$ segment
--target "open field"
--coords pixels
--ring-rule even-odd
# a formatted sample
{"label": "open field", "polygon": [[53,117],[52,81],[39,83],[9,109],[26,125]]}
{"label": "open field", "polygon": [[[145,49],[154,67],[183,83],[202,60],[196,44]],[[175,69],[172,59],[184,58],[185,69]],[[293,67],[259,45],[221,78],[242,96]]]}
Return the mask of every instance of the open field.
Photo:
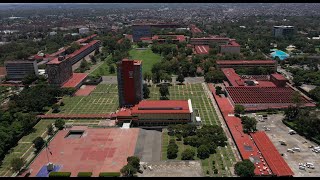
{"label": "open field", "polygon": [[152,66],[154,64],[157,62],[160,62],[161,58],[161,56],[152,52],[152,51],[150,48],[146,50],[139,50],[133,49],[129,51],[129,55],[131,56],[131,60],[132,59],[142,60],[143,62],[142,72],[151,72]]}
{"label": "open field", "polygon": [[[201,84],[197,84],[175,85],[169,87],[170,94],[169,99],[174,100],[181,100],[190,98],[192,102],[193,109],[198,110],[203,124],[208,124],[212,125],[214,124],[221,125],[217,116],[214,108],[212,104],[206,94]],[[235,158],[232,151],[229,145],[227,147],[219,148],[217,149],[217,153],[212,155],[208,158],[204,160],[201,160],[203,169],[206,175],[208,169],[211,176],[231,176],[231,172],[233,168],[233,163],[235,162]],[[170,138],[174,138],[167,135],[167,133],[164,129],[162,142],[162,160],[167,160],[166,154],[167,148]],[[159,99],[159,88],[154,86],[150,88],[150,99]],[[194,147],[183,145],[183,141],[176,141],[179,147],[178,158],[176,159],[181,159],[181,154],[184,149]],[[215,165],[218,170],[218,174],[214,174],[212,170],[212,163],[213,159],[215,161]],[[197,160],[199,159],[196,157],[194,158]]]}
{"label": "open field", "polygon": [[53,120],[40,120],[34,127],[30,134],[29,134],[25,136],[20,139],[17,146],[11,149],[2,162],[2,164],[0,167],[0,176],[10,176],[14,173],[10,171],[10,160],[16,157],[21,157],[25,159],[29,157],[34,151],[33,145],[32,141],[37,137],[40,136],[44,138],[48,135],[46,134],[47,128],[47,126],[55,121]]}
{"label": "open field", "polygon": [[58,113],[65,114],[103,114],[103,113],[107,114],[116,111],[118,106],[118,94],[117,85],[111,84],[99,84],[95,89],[89,96],[84,96],[64,97],[63,99],[63,103],[64,101],[65,105],[60,107],[60,112]]}
{"label": "open field", "polygon": [[[105,60],[101,65],[91,72],[89,75],[94,76],[112,76],[116,75],[116,70],[113,74],[110,74],[109,70],[109,66],[107,62]],[[116,65],[114,63],[113,65],[115,68],[116,69]]]}

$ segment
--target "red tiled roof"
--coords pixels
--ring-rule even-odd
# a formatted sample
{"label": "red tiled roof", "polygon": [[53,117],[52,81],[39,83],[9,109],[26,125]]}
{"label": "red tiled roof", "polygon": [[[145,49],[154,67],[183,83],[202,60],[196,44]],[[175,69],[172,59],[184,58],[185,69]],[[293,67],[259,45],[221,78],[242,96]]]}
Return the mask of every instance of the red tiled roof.
{"label": "red tiled roof", "polygon": [[[251,139],[249,135],[243,132],[242,124],[240,118],[233,116],[229,116],[229,114],[233,114],[234,112],[234,108],[233,106],[228,99],[229,98],[221,97],[215,93],[215,89],[212,84],[209,84],[209,87],[220,109],[228,127],[233,138],[239,151],[242,158],[243,159],[255,158],[260,160],[259,162],[254,164],[255,168],[254,173],[257,175],[268,175],[273,173],[269,173],[266,171],[260,171],[260,168],[267,167],[268,169],[268,164],[262,164],[265,162],[261,162],[263,159],[255,143]],[[249,148],[251,149],[246,149]]]}
{"label": "red tiled roof", "polygon": [[220,45],[223,46],[233,46],[237,47],[240,46],[235,40],[231,40],[230,42],[229,40],[229,43],[225,45]]}
{"label": "red tiled roof", "polygon": [[277,62],[273,60],[219,60],[215,62],[218,64],[222,64],[220,65],[224,64],[226,65],[233,64],[274,64]]}
{"label": "red tiled roof", "polygon": [[55,57],[62,53],[66,51],[66,49],[70,47],[69,45],[68,47],[64,47],[60,50],[54,53],[50,54],[51,57]]}
{"label": "red tiled roof", "polygon": [[209,46],[207,45],[196,45],[195,48],[196,53],[199,54],[209,54]]}
{"label": "red tiled roof", "polygon": [[270,75],[272,76],[276,79],[278,80],[282,80],[286,81],[287,79],[283,76],[280,74],[275,73]]}
{"label": "red tiled roof", "polygon": [[139,65],[143,62],[140,60],[134,60],[126,59],[121,60],[124,61],[134,61],[134,65]]}
{"label": "red tiled roof", "polygon": [[238,82],[242,81],[241,77],[237,74],[233,68],[223,68],[221,69],[224,74],[228,80],[231,84],[232,86],[236,86],[236,88],[239,84],[238,85],[237,80]]}
{"label": "red tiled roof", "polygon": [[[288,104],[293,104],[292,97],[292,96],[295,91],[292,89],[288,87],[254,87],[250,88],[246,87],[226,87],[226,91],[227,90],[229,95],[235,104]],[[309,103],[309,101],[302,96],[301,95],[301,99],[303,103]]]}
{"label": "red tiled roof", "polygon": [[140,40],[149,40],[147,41],[153,40],[153,38],[147,37],[141,37]]}
{"label": "red tiled roof", "polygon": [[64,83],[62,87],[66,88],[69,87],[75,87],[79,85],[87,76],[89,74],[83,73],[73,73],[72,77],[65,83]]}
{"label": "red tiled roof", "polygon": [[83,46],[79,49],[72,53],[73,54],[68,55],[68,58],[71,58],[79,54],[84,51],[91,46],[101,41],[98,40],[94,40],[92,41],[84,46]]}
{"label": "red tiled roof", "polygon": [[155,114],[160,113],[158,114],[166,113],[164,114],[177,113],[182,113],[180,114],[190,113],[189,107],[188,100],[142,100],[137,105],[132,108],[131,113],[134,114],[147,114],[152,113],[150,114]]}
{"label": "red tiled roof", "polygon": [[278,176],[290,176],[294,175],[294,174],[288,165],[281,156],[273,144],[265,133],[266,132],[258,131],[260,132],[251,133],[251,136],[255,142],[261,152],[265,158],[266,161],[273,173]]}
{"label": "red tiled roof", "polygon": [[202,32],[199,28],[192,24],[191,26],[190,24],[191,28],[192,33],[201,33]]}
{"label": "red tiled roof", "polygon": [[[172,40],[178,40],[180,42],[184,42],[185,40],[185,36],[183,35],[154,35],[152,38],[152,40],[164,40],[164,38],[160,38],[159,36],[163,36],[174,37],[176,38]],[[141,37],[140,39],[142,39]]]}
{"label": "red tiled roof", "polygon": [[85,38],[80,39],[75,42],[78,42],[80,44],[85,42],[97,36],[97,34],[94,34]]}

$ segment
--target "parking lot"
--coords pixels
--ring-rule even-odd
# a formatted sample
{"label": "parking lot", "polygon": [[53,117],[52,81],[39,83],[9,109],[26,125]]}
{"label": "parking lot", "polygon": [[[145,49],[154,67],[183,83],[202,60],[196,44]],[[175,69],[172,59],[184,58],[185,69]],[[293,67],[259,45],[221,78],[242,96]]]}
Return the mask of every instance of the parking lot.
{"label": "parking lot", "polygon": [[[258,130],[264,130],[281,155],[282,153],[284,159],[288,164],[294,173],[294,177],[320,176],[320,152],[319,154],[312,152],[312,148],[308,147],[312,145],[315,146],[319,146],[312,142],[297,134],[290,135],[289,132],[290,128],[283,124],[282,121],[283,115],[278,114],[276,115],[268,115],[267,119],[263,122],[260,121],[258,116],[256,116],[257,122],[258,120],[257,127]],[[315,168],[312,169],[305,167],[305,170],[299,169],[299,162],[304,164],[308,162],[313,164]],[[287,153],[287,149],[291,149],[295,147],[300,148],[300,152],[294,151],[294,153],[288,152]],[[279,141],[284,141],[286,145],[281,145]]]}

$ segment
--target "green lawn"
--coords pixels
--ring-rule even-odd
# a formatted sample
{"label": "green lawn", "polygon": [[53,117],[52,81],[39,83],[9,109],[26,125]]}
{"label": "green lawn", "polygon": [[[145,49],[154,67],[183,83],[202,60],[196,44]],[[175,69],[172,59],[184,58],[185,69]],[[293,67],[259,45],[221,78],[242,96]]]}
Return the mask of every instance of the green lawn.
{"label": "green lawn", "polygon": [[14,173],[10,171],[10,160],[16,157],[21,157],[25,159],[32,153],[34,152],[34,150],[32,142],[36,137],[40,136],[44,138],[48,135],[46,133],[47,129],[47,126],[55,121],[53,120],[40,120],[34,127],[30,134],[29,134],[25,136],[20,139],[17,146],[13,147],[5,157],[0,168],[0,176],[10,176]]}
{"label": "green lawn", "polygon": [[[196,110],[198,110],[203,124],[208,124],[212,125],[214,124],[221,125],[211,101],[207,96],[203,89],[202,84],[188,84],[184,85],[174,85],[169,87],[170,94],[169,99],[176,100],[182,100],[191,99],[193,108]],[[235,162],[235,157],[231,149],[230,145],[217,149],[217,153],[210,155],[210,157],[204,160],[201,160],[203,169],[205,174],[209,169],[209,175],[218,177],[225,176],[223,177],[231,176],[231,172],[230,167],[233,167],[233,163]],[[167,148],[170,138],[176,138],[168,136],[167,132],[164,129],[163,133],[162,146],[162,159],[165,160],[167,159]],[[196,150],[196,148],[183,144],[183,141],[176,141],[179,148],[177,160],[181,159],[181,154],[185,148],[191,148]],[[154,86],[150,88],[150,99],[159,99],[159,88]],[[214,174],[212,168],[212,161],[215,160],[215,165],[218,170],[218,174]],[[199,159],[196,156],[195,159]]]}
{"label": "green lawn", "polygon": [[[110,74],[109,70],[109,66],[107,62],[105,60],[99,67],[90,73],[90,75],[95,76],[116,76],[116,70],[114,74]],[[114,63],[113,65],[115,68],[116,69],[116,67]]]}
{"label": "green lawn", "polygon": [[84,96],[64,97],[63,99],[63,103],[64,101],[65,105],[60,107],[60,114],[99,114],[115,112],[117,110],[118,106],[118,92],[117,85],[113,84],[99,84],[93,92],[88,96]]}
{"label": "green lawn", "polygon": [[143,62],[142,70],[144,72],[142,73],[147,72],[151,72],[152,67],[156,62],[160,62],[160,61],[162,57],[159,55],[152,52],[150,48],[146,50],[139,50],[133,49],[129,51],[129,54],[132,60],[133,59],[142,60]]}

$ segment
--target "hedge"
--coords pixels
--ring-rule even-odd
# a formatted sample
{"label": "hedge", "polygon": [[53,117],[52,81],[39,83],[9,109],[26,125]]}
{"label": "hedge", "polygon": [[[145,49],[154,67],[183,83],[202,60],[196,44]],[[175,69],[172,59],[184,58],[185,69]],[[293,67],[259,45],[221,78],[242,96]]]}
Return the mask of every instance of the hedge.
{"label": "hedge", "polygon": [[120,172],[101,172],[99,175],[99,177],[120,177]]}
{"label": "hedge", "polygon": [[71,172],[51,172],[49,175],[49,177],[70,177],[71,176]]}
{"label": "hedge", "polygon": [[91,177],[92,176],[92,172],[79,172],[77,176],[78,177]]}

